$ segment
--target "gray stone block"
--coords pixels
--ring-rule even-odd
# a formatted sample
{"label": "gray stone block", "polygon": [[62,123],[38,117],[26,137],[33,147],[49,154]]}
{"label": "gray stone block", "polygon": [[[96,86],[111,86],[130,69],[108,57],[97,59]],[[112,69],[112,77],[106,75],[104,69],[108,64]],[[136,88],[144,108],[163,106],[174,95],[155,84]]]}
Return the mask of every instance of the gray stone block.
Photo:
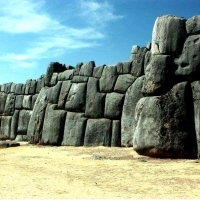
{"label": "gray stone block", "polygon": [[58,73],[53,73],[52,76],[50,83],[50,85],[51,87],[56,85],[58,81]]}
{"label": "gray stone block", "polygon": [[67,111],[78,112],[83,112],[85,111],[86,97],[86,92],[87,84],[85,83],[73,83],[71,87],[66,101],[65,108]]}
{"label": "gray stone block", "polygon": [[15,93],[15,90],[16,84],[14,83],[11,84],[10,93]]}
{"label": "gray stone block", "polygon": [[105,118],[116,119],[121,119],[121,115],[122,111],[124,98],[124,94],[114,93],[108,93],[106,96],[105,104],[105,108],[104,113]]}
{"label": "gray stone block", "polygon": [[111,144],[111,139],[112,125],[112,121],[108,119],[88,119],[86,129],[84,141],[84,146],[110,146]]}
{"label": "gray stone block", "polygon": [[144,79],[144,75],[143,77],[137,78],[135,82],[130,86],[126,93],[124,101],[122,114],[121,121],[121,145],[127,147],[129,147],[133,145],[133,135],[135,127],[135,118],[134,120],[135,114],[135,108],[138,101],[144,96],[142,92],[142,88]]}
{"label": "gray stone block", "polygon": [[23,102],[23,109],[32,110],[32,95],[24,95]]}
{"label": "gray stone block", "polygon": [[121,145],[121,121],[119,120],[113,120],[112,123],[112,130],[111,145],[113,147],[120,147]]}
{"label": "gray stone block", "polygon": [[88,81],[88,77],[82,76],[73,76],[72,80],[70,81],[73,83],[84,83]]}
{"label": "gray stone block", "polygon": [[105,66],[101,77],[100,80],[100,92],[103,93],[108,93],[113,92],[115,83],[117,79],[118,75],[117,74],[117,67],[115,66]]}
{"label": "gray stone block", "polygon": [[71,146],[83,146],[84,142],[85,130],[86,126],[87,118],[86,119],[83,113],[76,113],[68,112],[66,118],[64,131],[64,135],[62,143],[62,145]]}
{"label": "gray stone block", "polygon": [[166,94],[162,96],[158,96],[142,98],[138,103],[136,107],[136,112],[135,116],[136,126],[133,136],[133,146],[134,150],[143,155],[155,157],[184,158],[197,158],[197,149],[196,136],[194,128],[194,118],[191,86],[187,82],[183,82],[176,85]]}
{"label": "gray stone block", "polygon": [[90,77],[87,86],[86,104],[86,106],[85,113],[86,117],[93,118],[102,118],[104,115],[105,97],[105,94],[101,93],[99,93],[99,80],[96,78]]}
{"label": "gray stone block", "polygon": [[153,28],[152,41],[152,45],[151,50],[152,54],[158,54],[173,55],[177,55],[181,54],[181,53],[186,36],[185,19],[170,15],[165,15],[157,18]]}
{"label": "gray stone block", "polygon": [[66,112],[62,110],[56,110],[57,106],[58,105],[52,104],[48,104],[47,108],[46,109],[44,120],[44,123],[42,133],[42,138],[40,142],[41,144],[52,145],[61,145],[62,140],[63,138],[64,130],[64,126],[66,114]]}
{"label": "gray stone block", "polygon": [[10,116],[3,116],[1,117],[1,121],[0,136],[0,140],[3,140],[10,139],[10,135],[11,123],[12,117]]}
{"label": "gray stone block", "polygon": [[107,65],[103,65],[101,66],[95,67],[93,70],[93,75],[92,76],[99,79],[100,78],[101,78],[104,67],[105,66]]}
{"label": "gray stone block", "polygon": [[41,139],[43,124],[46,107],[48,102],[47,97],[48,92],[48,88],[44,88],[46,87],[42,88],[35,103],[33,111],[31,116],[30,119],[27,132],[27,136],[30,143],[37,144]]}
{"label": "gray stone block", "polygon": [[7,95],[7,97],[4,110],[4,115],[8,116],[12,116],[14,114],[15,100],[15,95],[12,93],[11,93]]}
{"label": "gray stone block", "polygon": [[10,138],[11,140],[15,140],[17,133],[18,122],[19,116],[19,110],[15,110],[15,111],[12,117],[11,125],[10,134]]}
{"label": "gray stone block", "polygon": [[6,104],[7,94],[3,92],[0,92],[0,114],[1,116],[4,112],[4,109]]}
{"label": "gray stone block", "polygon": [[88,62],[82,65],[79,73],[80,76],[84,76],[91,77],[92,76],[93,70],[95,66],[95,62],[93,61],[89,61],[91,62]]}
{"label": "gray stone block", "polygon": [[64,109],[65,107],[65,105],[68,93],[69,93],[70,88],[72,84],[71,81],[67,80],[69,81],[63,81],[62,84],[60,93],[58,101],[58,109]]}
{"label": "gray stone block", "polygon": [[23,90],[22,90],[23,88],[23,84],[16,84],[15,91],[15,95],[20,95],[24,94]]}
{"label": "gray stone block", "polygon": [[23,101],[24,95],[16,95],[15,100],[15,109],[21,110],[23,107]]}
{"label": "gray stone block", "polygon": [[36,93],[39,93],[44,86],[45,88],[45,75],[43,75],[38,79],[37,80],[36,89]]}
{"label": "gray stone block", "polygon": [[131,70],[131,68],[132,62],[126,61],[128,62],[119,62],[117,65],[117,73],[120,74],[130,74]]}
{"label": "gray stone block", "polygon": [[74,74],[74,70],[67,70],[63,72],[58,74],[58,81],[64,81],[71,80],[73,78]]}
{"label": "gray stone block", "polygon": [[39,94],[34,94],[36,95],[32,95],[32,110],[34,107],[34,105],[37,99],[38,95]]}
{"label": "gray stone block", "polygon": [[27,135],[28,126],[29,122],[32,112],[33,111],[27,110],[20,110],[19,114],[18,125],[17,130],[17,134],[23,135]]}
{"label": "gray stone block", "polygon": [[197,16],[193,16],[193,17],[188,19],[186,22],[186,27],[187,33],[188,35],[195,34],[199,34],[200,32],[200,17],[199,15]]}
{"label": "gray stone block", "polygon": [[125,74],[123,75],[119,75],[116,82],[114,89],[114,91],[120,93],[125,94],[127,90],[133,83],[136,79],[137,78],[129,74]]}
{"label": "gray stone block", "polygon": [[58,83],[54,86],[47,89],[46,97],[48,102],[48,103],[57,104],[58,102],[59,97],[62,84],[61,80],[60,82],[59,80]]}

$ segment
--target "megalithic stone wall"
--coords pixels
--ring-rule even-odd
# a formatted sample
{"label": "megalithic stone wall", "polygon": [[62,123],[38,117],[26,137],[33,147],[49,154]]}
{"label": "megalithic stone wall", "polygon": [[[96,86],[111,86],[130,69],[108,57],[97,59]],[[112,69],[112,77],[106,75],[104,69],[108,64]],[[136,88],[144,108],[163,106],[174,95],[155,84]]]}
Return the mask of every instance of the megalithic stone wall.
{"label": "megalithic stone wall", "polygon": [[78,63],[76,67],[63,65],[57,62],[50,63],[45,74],[36,80],[29,79],[25,84],[6,83],[0,86],[0,139],[27,140],[34,144],[78,146],[118,146],[133,147],[139,154],[157,157],[186,158],[197,158],[200,154],[200,73],[200,16],[196,16],[187,20],[183,18],[170,15],[166,15],[157,18],[153,29],[152,42],[145,47],[133,46],[131,52],[130,61],[120,62],[112,66],[106,65],[96,66],[94,61],[83,63]]}

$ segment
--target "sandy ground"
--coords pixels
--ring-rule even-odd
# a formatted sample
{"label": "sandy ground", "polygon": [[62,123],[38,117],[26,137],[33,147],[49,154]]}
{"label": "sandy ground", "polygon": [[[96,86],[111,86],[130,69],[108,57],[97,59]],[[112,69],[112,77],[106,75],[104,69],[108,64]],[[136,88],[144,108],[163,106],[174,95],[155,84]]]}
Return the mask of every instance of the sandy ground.
{"label": "sandy ground", "polygon": [[200,164],[198,160],[186,160],[156,159],[140,156],[130,148],[117,148],[95,147],[91,148],[85,147],[60,147],[34,146],[23,143],[20,147],[16,147],[0,149],[0,199],[200,199]]}

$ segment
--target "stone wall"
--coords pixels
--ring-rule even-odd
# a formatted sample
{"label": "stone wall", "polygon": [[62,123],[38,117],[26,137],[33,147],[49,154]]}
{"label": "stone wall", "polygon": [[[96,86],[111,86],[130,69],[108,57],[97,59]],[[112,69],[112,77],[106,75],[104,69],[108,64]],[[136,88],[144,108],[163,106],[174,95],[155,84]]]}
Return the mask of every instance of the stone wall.
{"label": "stone wall", "polygon": [[27,140],[34,144],[78,146],[117,146],[133,147],[139,154],[157,157],[186,158],[197,158],[200,153],[200,56],[200,16],[196,16],[187,20],[176,16],[166,15],[157,18],[153,29],[152,42],[145,47],[132,46],[130,61],[122,62],[112,65],[95,66],[95,62],[78,63],[76,67],[63,65],[57,62],[50,63],[45,74],[36,80],[29,79],[25,84],[6,83],[0,86],[0,139]]}

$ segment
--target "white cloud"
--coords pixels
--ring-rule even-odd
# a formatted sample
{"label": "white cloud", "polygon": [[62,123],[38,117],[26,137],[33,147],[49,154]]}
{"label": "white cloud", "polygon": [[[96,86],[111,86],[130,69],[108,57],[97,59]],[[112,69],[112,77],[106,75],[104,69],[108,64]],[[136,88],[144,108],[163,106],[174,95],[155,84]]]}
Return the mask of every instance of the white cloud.
{"label": "white cloud", "polygon": [[44,11],[45,1],[43,0],[7,0],[9,1],[0,0],[0,33],[3,32],[8,34],[20,35],[24,34],[26,37],[30,34],[35,34],[35,38],[33,41],[29,41],[29,45],[25,48],[23,53],[18,54],[17,52],[9,53],[0,53],[0,61],[5,61],[12,66],[23,68],[27,68],[36,67],[39,60],[50,57],[55,57],[64,54],[67,50],[85,48],[91,47],[99,45],[99,40],[106,37],[102,29],[105,25],[114,20],[122,18],[122,16],[115,15],[114,12],[113,6],[106,1],[99,3],[94,0],[79,0],[79,12],[81,16],[88,19],[88,25],[84,28],[76,28],[63,24]]}
{"label": "white cloud", "polygon": [[97,2],[96,0],[80,0],[79,3],[80,3],[79,5],[81,9],[80,15],[86,19],[89,24],[96,26],[105,26],[110,22],[119,19],[123,18],[123,16],[121,15],[115,15],[113,6],[106,1]]}

